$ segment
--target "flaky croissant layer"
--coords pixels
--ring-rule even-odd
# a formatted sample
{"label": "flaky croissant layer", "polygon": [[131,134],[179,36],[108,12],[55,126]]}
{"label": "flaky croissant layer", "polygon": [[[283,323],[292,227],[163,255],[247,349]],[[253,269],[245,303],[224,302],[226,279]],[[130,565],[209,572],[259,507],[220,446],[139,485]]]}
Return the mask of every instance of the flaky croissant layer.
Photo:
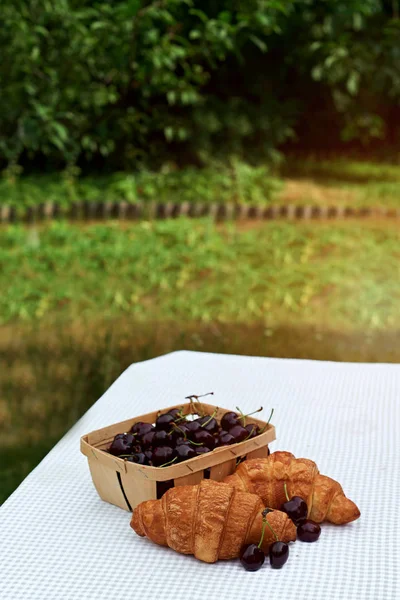
{"label": "flaky croissant layer", "polygon": [[360,517],[360,512],[356,504],[346,497],[340,484],[336,481],[326,476],[320,474],[317,466],[313,461],[301,458],[297,459],[290,452],[275,452],[266,458],[260,458],[252,459],[241,462],[234,474],[225,478],[224,482],[232,486],[239,491],[254,493],[259,496],[265,505],[274,508],[280,508],[286,500],[284,486],[285,482],[289,497],[300,496],[307,502],[309,518],[319,523],[325,520],[335,524],[344,524],[355,520]]}
{"label": "flaky croissant layer", "polygon": [[[239,556],[244,544],[259,543],[261,536],[264,505],[259,497],[250,493],[237,491],[234,487],[211,480],[202,480],[199,485],[174,487],[167,491],[160,500],[151,500],[143,502],[136,507],[132,515],[131,526],[138,535],[147,537],[159,545],[167,546],[183,554],[193,554],[197,559],[211,563],[215,562],[219,559],[231,559]],[[267,514],[267,519],[273,530],[281,541],[288,542],[296,540],[296,528],[285,513],[275,510]],[[265,529],[262,547],[265,552],[276,539],[268,525]]]}

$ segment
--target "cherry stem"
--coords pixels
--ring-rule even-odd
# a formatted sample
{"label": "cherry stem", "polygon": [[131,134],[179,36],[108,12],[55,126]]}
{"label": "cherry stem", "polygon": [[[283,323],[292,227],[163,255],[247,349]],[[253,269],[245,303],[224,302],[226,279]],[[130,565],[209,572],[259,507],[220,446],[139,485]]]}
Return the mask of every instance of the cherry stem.
{"label": "cherry stem", "polygon": [[204,444],[200,443],[197,443],[189,439],[185,440],[190,444],[192,444],[197,446],[201,446]]}
{"label": "cherry stem", "polygon": [[245,425],[246,421],[245,422],[246,418],[247,417],[262,411],[263,410],[263,406],[258,409],[252,412],[245,415],[243,414],[242,410],[238,407],[235,408],[242,414],[237,418],[242,419],[243,419],[243,425]]}
{"label": "cherry stem", "polygon": [[248,435],[243,441],[247,441],[251,436],[253,434],[254,428],[255,427],[253,424],[253,429],[250,431]]}
{"label": "cherry stem", "polygon": [[173,463],[177,460],[178,457],[176,457],[170,461],[159,466],[159,468],[160,468],[164,467]]}
{"label": "cherry stem", "polygon": [[207,421],[205,422],[201,425],[201,427],[205,427],[214,417],[216,414],[218,410],[218,407],[217,407],[212,414],[209,419],[205,420]]}
{"label": "cherry stem", "polygon": [[262,530],[260,540],[258,546],[258,548],[261,548],[263,542],[266,525],[267,521],[266,517],[263,517],[262,526]]}
{"label": "cherry stem", "polygon": [[[214,392],[209,392],[209,393],[201,395],[197,395],[193,394],[186,397],[185,398],[185,399],[189,399],[190,403],[193,408],[194,411],[196,411],[196,409],[194,406],[194,400],[192,399],[198,400],[199,398],[214,394]],[[201,403],[198,403],[201,408],[201,416],[204,416],[204,412]]]}
{"label": "cherry stem", "polygon": [[269,424],[271,419],[274,412],[274,408],[272,408],[270,415],[267,422],[266,423],[262,429],[260,429],[260,434],[264,432],[264,431],[267,427]]}
{"label": "cherry stem", "polygon": [[279,539],[276,533],[266,518],[265,521],[267,525],[273,534],[277,542],[278,540],[279,542]]}
{"label": "cherry stem", "polygon": [[186,397],[184,398],[186,399],[190,399],[188,400],[192,401],[194,397],[194,399],[198,400],[198,398],[205,397],[209,395],[214,395],[214,392],[210,392],[205,394],[199,395],[197,395],[193,394]]}
{"label": "cherry stem", "polygon": [[262,532],[262,539],[261,537],[260,543],[262,543],[263,536],[265,527],[265,525],[267,525],[273,534],[277,542],[279,539],[275,531],[271,525],[268,521],[266,517],[266,516],[269,512],[273,512],[271,509],[267,508],[263,511],[263,526],[264,528]]}
{"label": "cherry stem", "polygon": [[[180,431],[183,434],[185,441],[187,438],[186,432],[179,427],[179,425],[178,425],[174,422],[173,421],[172,426],[174,427]],[[169,432],[172,433],[173,431],[173,429]]]}
{"label": "cherry stem", "polygon": [[288,496],[287,485],[285,481],[284,486],[284,490],[287,501],[290,501],[289,494]]}

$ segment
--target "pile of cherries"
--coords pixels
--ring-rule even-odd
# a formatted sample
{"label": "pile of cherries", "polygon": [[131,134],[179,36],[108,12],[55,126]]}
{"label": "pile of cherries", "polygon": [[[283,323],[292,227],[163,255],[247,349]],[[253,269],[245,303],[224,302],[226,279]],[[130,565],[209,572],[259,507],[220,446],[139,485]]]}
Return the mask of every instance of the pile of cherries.
{"label": "pile of cherries", "polygon": [[[183,409],[174,408],[166,412],[159,414],[154,424],[139,421],[134,424],[129,432],[117,434],[107,451],[116,456],[138,464],[158,467],[162,467],[181,462],[211,451],[219,447],[234,444],[254,437],[263,432],[256,424],[246,424],[246,416],[242,413],[228,412],[224,414],[219,424],[215,417],[217,410],[212,414],[205,414],[190,421],[183,413]],[[192,395],[191,399],[200,397]],[[261,408],[254,412],[260,412]]]}
{"label": "pile of cherries", "polygon": [[[265,555],[261,547],[264,536],[265,527],[268,526],[272,531],[276,539],[269,549],[269,555],[270,565],[274,568],[281,568],[286,562],[289,556],[289,547],[287,543],[281,542],[271,526],[268,522],[266,516],[272,510],[267,508],[263,512],[263,526],[259,544],[251,544],[242,548],[240,556],[241,563],[246,570],[251,571],[256,571],[260,569],[264,563],[265,559]],[[307,503],[301,497],[297,496],[289,498],[285,483],[284,488],[287,501],[281,506],[280,510],[286,513],[297,527],[297,539],[306,542],[316,542],[320,536],[321,530],[320,526],[312,520],[307,519],[308,511]]]}

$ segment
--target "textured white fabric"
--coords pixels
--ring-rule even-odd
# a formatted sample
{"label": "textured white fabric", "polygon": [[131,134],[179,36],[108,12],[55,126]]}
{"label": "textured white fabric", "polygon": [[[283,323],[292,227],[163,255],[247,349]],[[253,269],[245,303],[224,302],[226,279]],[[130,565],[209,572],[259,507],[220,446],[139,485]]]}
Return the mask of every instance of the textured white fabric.
{"label": "textured white fabric", "polygon": [[[400,472],[400,365],[352,364],[289,360],[178,352],[130,367],[64,437],[0,509],[0,598],[8,600],[108,600],[112,599],[231,600],[245,598],[251,600],[388,600],[400,598],[398,571]],[[339,527],[324,525],[319,542],[312,544],[297,542],[291,545],[289,560],[282,570],[272,570],[267,562],[259,572],[245,572],[237,560],[208,565],[138,537],[129,527],[130,514],[99,499],[91,481],[86,459],[79,451],[79,436],[95,429],[178,402],[191,393],[215,391],[214,403],[229,408],[255,409],[264,405],[264,417],[275,407],[273,421],[277,429],[277,441],[272,444],[271,450],[284,449],[316,461],[321,472],[339,480],[348,496],[359,505],[362,515],[355,523]]]}

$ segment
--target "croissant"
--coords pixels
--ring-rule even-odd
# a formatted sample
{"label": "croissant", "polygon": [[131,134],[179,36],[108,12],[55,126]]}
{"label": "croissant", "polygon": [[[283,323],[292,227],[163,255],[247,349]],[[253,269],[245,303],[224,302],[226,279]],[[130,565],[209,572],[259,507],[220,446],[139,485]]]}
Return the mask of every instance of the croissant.
{"label": "croissant", "polygon": [[284,485],[286,483],[289,497],[300,496],[308,503],[308,518],[318,523],[325,520],[335,524],[345,524],[357,519],[361,515],[358,506],[344,495],[341,485],[336,481],[319,473],[317,465],[311,460],[301,458],[297,459],[290,452],[275,452],[266,458],[258,458],[246,460],[240,463],[234,474],[225,478],[224,482],[232,486],[239,491],[250,492],[258,495],[266,505],[272,508],[279,508],[286,500]]}
{"label": "croissant", "polygon": [[[135,508],[131,520],[131,526],[138,535],[147,537],[157,544],[169,547],[183,554],[194,554],[195,558],[211,564],[219,559],[229,559],[238,557],[243,544],[260,543],[264,505],[259,497],[253,494],[238,491],[228,485],[211,480],[202,480],[199,485],[174,487],[168,490],[161,499],[144,501]],[[284,512],[272,511],[266,517],[281,542],[296,541],[296,528]],[[267,526],[264,533],[262,547],[265,552],[276,539],[271,529]]]}

